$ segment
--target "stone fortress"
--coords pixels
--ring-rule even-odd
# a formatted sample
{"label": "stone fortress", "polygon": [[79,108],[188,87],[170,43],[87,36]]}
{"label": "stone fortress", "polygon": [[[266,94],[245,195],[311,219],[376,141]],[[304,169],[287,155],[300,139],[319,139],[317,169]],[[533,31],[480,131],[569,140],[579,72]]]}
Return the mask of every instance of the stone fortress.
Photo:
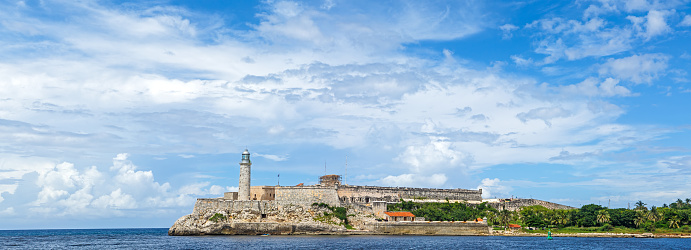
{"label": "stone fortress", "polygon": [[[201,198],[197,200],[192,214],[181,217],[169,230],[169,235],[242,234],[254,235],[261,234],[410,234],[433,235],[489,235],[489,228],[486,222],[427,222],[422,218],[416,218],[411,213],[387,212],[387,204],[403,201],[428,202],[463,202],[471,204],[483,203],[482,190],[393,187],[343,185],[339,175],[327,175],[319,177],[319,183],[315,185],[279,186],[251,186],[251,163],[249,150],[242,152],[238,192],[226,192],[222,198]],[[540,205],[555,209],[566,209],[570,207],[538,200],[505,199],[495,200],[488,203],[496,208],[514,210],[523,206]],[[324,216],[333,211],[334,207],[347,207],[349,224],[358,230],[347,230],[339,219]]]}

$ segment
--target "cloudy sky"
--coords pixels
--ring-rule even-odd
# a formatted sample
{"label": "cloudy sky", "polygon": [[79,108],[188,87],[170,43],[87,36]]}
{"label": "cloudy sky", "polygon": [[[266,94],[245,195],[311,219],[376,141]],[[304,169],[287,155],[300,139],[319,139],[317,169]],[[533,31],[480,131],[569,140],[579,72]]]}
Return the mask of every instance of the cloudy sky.
{"label": "cloudy sky", "polygon": [[315,184],[323,173],[347,175],[347,184],[366,185],[483,189],[484,197],[530,197],[575,206],[593,203],[622,208],[639,200],[658,206],[691,196],[691,74],[691,3],[686,0],[582,0],[571,3],[547,1],[373,1],[331,0],[302,2],[286,1],[118,1],[2,0],[0,8],[0,229],[48,228],[168,227],[180,216],[191,213],[196,197],[220,197],[223,192],[237,190],[240,153],[247,147],[253,156],[252,185],[276,185],[280,185]]}

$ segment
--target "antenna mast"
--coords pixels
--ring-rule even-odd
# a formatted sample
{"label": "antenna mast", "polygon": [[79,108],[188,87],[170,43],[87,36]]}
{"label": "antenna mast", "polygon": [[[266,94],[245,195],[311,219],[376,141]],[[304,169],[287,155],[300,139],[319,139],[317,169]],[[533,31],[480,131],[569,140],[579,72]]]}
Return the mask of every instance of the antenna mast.
{"label": "antenna mast", "polygon": [[344,182],[346,186],[347,184],[347,165],[348,167],[347,160],[347,156],[346,154],[345,169],[345,177]]}

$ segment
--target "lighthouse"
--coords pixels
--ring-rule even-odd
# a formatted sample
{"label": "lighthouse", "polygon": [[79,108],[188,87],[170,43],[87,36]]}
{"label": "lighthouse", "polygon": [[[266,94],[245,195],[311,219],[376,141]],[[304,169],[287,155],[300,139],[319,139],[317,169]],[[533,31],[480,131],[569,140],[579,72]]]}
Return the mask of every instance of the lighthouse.
{"label": "lighthouse", "polygon": [[251,166],[252,164],[250,158],[250,154],[246,148],[242,155],[242,159],[240,163],[239,189],[238,194],[238,200],[250,200],[250,180]]}

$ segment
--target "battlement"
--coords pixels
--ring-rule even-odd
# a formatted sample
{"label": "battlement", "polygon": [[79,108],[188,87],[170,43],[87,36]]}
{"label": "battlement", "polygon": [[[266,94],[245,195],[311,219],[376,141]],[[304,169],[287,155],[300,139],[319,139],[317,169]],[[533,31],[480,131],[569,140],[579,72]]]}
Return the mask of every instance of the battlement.
{"label": "battlement", "polygon": [[573,207],[567,206],[555,203],[534,199],[503,199],[496,202],[489,202],[488,204],[496,209],[500,210],[507,209],[505,210],[515,211],[521,209],[522,207],[538,205],[542,206],[549,209],[576,209]]}
{"label": "battlement", "polygon": [[481,195],[483,190],[451,189],[423,188],[399,187],[358,186],[344,185],[340,185],[337,190],[340,201],[347,203],[369,203],[373,201],[377,201],[398,202],[402,199],[412,199],[424,201],[426,199],[438,201],[440,200],[459,201],[477,202],[482,200]]}

